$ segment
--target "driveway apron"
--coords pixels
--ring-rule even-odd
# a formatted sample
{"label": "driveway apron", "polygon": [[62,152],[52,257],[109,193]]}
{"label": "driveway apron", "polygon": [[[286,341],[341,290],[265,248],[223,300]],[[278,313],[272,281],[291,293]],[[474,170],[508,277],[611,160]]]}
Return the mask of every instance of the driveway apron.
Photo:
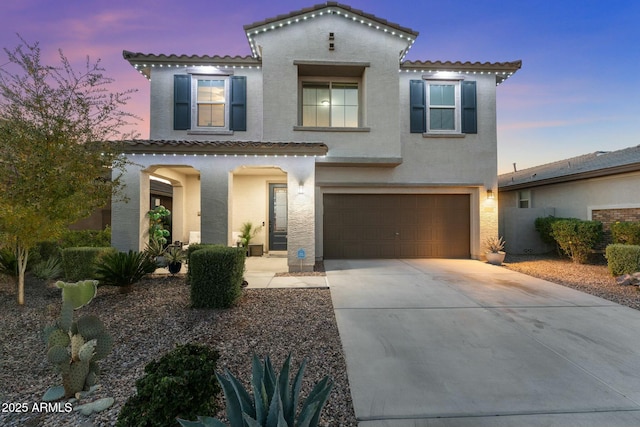
{"label": "driveway apron", "polygon": [[640,426],[640,312],[578,291],[478,261],[424,259],[420,260],[326,260],[325,266],[345,356],[356,416],[361,427],[492,426]]}

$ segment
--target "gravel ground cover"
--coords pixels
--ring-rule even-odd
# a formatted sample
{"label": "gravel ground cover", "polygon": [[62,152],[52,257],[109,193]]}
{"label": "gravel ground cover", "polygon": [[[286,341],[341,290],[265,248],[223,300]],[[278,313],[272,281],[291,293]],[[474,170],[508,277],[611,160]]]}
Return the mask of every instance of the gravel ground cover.
{"label": "gravel ground cover", "polygon": [[[115,405],[107,411],[87,418],[76,413],[39,413],[29,411],[23,414],[0,412],[0,426],[112,426],[125,400],[135,392],[135,380],[140,377],[146,364],[170,351],[177,344],[192,342],[208,344],[220,352],[219,371],[226,367],[247,383],[250,376],[250,362],[253,354],[269,354],[277,367],[281,365],[289,351],[293,351],[294,367],[304,358],[308,359],[303,396],[325,375],[333,376],[335,385],[320,422],[324,426],[356,426],[344,360],[329,291],[324,289],[245,289],[238,307],[226,310],[194,310],[189,308],[189,292],[182,278],[158,277],[143,280],[131,294],[119,294],[116,288],[100,288],[96,300],[81,310],[81,314],[96,314],[101,318],[115,339],[114,351],[101,363],[103,371],[100,381],[102,388],[93,398],[110,396],[116,399]],[[61,382],[46,360],[45,346],[40,337],[41,329],[56,318],[60,309],[60,291],[39,282],[28,282],[25,307],[17,307],[13,285],[0,281],[0,403],[27,403],[31,409],[48,387]],[[520,256],[508,255],[504,267],[566,286],[636,309],[640,309],[640,293],[636,286],[618,286],[602,262],[592,265],[580,265],[551,256]],[[224,409],[222,397],[219,406]]]}
{"label": "gravel ground cover", "polygon": [[615,278],[609,274],[606,264],[601,255],[594,260],[595,264],[575,264],[569,260],[547,255],[541,256],[524,255],[518,256],[508,254],[504,264],[506,268],[559,284],[636,309],[640,309],[640,293],[637,286],[622,286],[617,284]]}
{"label": "gravel ground cover", "polygon": [[[130,294],[120,294],[116,288],[100,287],[96,298],[78,314],[97,314],[114,337],[115,344],[112,353],[100,363],[102,374],[99,380],[102,388],[90,400],[111,396],[117,401],[109,410],[87,417],[76,413],[40,413],[31,411],[33,404],[38,402],[48,387],[62,382],[46,359],[45,345],[40,335],[43,328],[57,318],[61,303],[60,290],[35,281],[27,283],[25,307],[17,307],[13,287],[5,280],[0,286],[0,403],[27,403],[27,413],[0,412],[0,426],[113,426],[122,405],[135,391],[135,380],[142,376],[145,365],[153,359],[158,359],[179,344],[190,342],[208,344],[219,351],[218,370],[228,367],[233,374],[249,384],[252,354],[262,355],[269,354],[277,370],[291,351],[295,370],[303,358],[307,359],[302,395],[306,396],[314,384],[327,374],[334,379],[334,387],[321,419],[321,426],[356,426],[344,358],[328,289],[245,289],[239,306],[225,310],[195,310],[189,308],[189,291],[182,277],[156,277],[143,280]],[[220,396],[219,407],[224,409],[224,402]]]}

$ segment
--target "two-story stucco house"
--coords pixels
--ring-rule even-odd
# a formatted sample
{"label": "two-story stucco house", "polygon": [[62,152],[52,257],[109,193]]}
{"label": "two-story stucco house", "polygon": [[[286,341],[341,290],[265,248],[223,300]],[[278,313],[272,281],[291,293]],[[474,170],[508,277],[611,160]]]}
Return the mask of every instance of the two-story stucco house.
{"label": "two-story stucco house", "polygon": [[430,257],[481,258],[483,239],[498,234],[497,177],[496,87],[519,69],[522,62],[482,63],[404,60],[419,33],[343,4],[328,2],[244,26],[251,56],[194,56],[124,52],[125,59],[151,82],[150,140],[127,141],[125,152],[133,162],[124,175],[129,202],[113,204],[113,245],[122,250],[144,248],[148,223],[145,213],[150,209],[150,182],[159,179],[172,186],[173,240],[187,241],[192,231],[200,232],[202,242],[232,245],[243,222],[264,226],[255,239],[267,251],[287,251],[290,270],[311,270],[316,260],[327,258],[397,258]]}

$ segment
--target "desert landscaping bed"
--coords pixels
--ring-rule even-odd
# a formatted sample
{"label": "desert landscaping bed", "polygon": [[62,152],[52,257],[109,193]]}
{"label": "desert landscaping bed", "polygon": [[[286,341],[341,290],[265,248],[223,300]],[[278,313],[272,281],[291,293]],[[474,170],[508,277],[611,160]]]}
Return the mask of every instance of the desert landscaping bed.
{"label": "desert landscaping bed", "polygon": [[[238,307],[226,310],[198,310],[189,308],[189,290],[182,277],[154,277],[137,284],[133,292],[121,295],[116,288],[99,287],[98,295],[88,306],[81,309],[82,314],[95,314],[102,319],[115,341],[113,352],[100,363],[102,372],[99,382],[102,388],[93,398],[113,396],[116,402],[110,409],[87,418],[77,413],[0,413],[0,426],[113,426],[123,404],[135,391],[135,380],[142,376],[145,364],[172,350],[176,344],[191,342],[209,345],[219,351],[218,370],[227,368],[242,380],[249,381],[252,355],[269,355],[278,369],[290,351],[293,356],[293,366],[297,367],[304,357],[308,360],[302,394],[306,396],[314,384],[327,374],[334,379],[334,388],[323,412],[320,426],[357,426],[347,380],[345,363],[329,291],[325,289],[245,289]],[[47,388],[61,382],[46,359],[45,345],[40,336],[42,329],[56,318],[60,309],[60,290],[36,281],[28,283],[25,307],[17,307],[13,286],[5,282],[0,287],[1,325],[0,402],[27,403],[29,407],[38,402]],[[222,396],[218,407],[224,408]]]}
{"label": "desert landscaping bed", "polygon": [[[116,288],[101,287],[95,300],[81,311],[85,314],[97,314],[115,339],[114,351],[101,363],[103,371],[100,381],[102,388],[94,398],[113,396],[117,402],[108,411],[87,418],[75,413],[34,413],[18,414],[0,413],[0,426],[112,426],[121,407],[135,391],[135,380],[142,376],[144,367],[149,361],[159,358],[179,344],[190,342],[207,344],[219,351],[218,371],[226,367],[246,382],[249,378],[252,354],[270,355],[276,366],[280,366],[287,354],[292,351],[295,367],[304,358],[308,358],[303,395],[326,374],[336,381],[321,420],[321,426],[356,426],[343,355],[329,290],[325,289],[245,289],[238,307],[226,310],[197,310],[189,308],[189,291],[182,277],[163,277],[146,278],[129,294],[120,294]],[[6,280],[0,284],[0,351],[0,402],[26,403],[30,406],[39,401],[47,388],[61,382],[46,359],[45,346],[40,337],[42,328],[54,320],[60,309],[60,291],[36,280],[28,282],[25,307],[17,307],[13,287]],[[507,256],[504,267],[566,286],[640,310],[640,293],[636,286],[619,286],[609,274],[606,265],[579,265],[567,260],[546,256]],[[219,407],[225,408],[220,397]]]}
{"label": "desert landscaping bed", "polygon": [[622,286],[617,284],[615,278],[610,275],[602,255],[594,255],[593,264],[576,264],[569,260],[547,255],[542,256],[526,255],[507,255],[504,265],[507,268],[559,284],[636,309],[640,309],[640,293],[637,286]]}

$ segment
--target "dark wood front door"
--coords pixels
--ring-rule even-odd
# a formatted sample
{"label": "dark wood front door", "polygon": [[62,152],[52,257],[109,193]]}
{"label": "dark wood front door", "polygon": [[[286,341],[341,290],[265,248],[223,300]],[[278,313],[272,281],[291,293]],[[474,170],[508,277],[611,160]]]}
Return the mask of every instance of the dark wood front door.
{"label": "dark wood front door", "polygon": [[269,250],[279,251],[282,250],[287,250],[287,234],[288,224],[287,188],[287,184],[269,184]]}

